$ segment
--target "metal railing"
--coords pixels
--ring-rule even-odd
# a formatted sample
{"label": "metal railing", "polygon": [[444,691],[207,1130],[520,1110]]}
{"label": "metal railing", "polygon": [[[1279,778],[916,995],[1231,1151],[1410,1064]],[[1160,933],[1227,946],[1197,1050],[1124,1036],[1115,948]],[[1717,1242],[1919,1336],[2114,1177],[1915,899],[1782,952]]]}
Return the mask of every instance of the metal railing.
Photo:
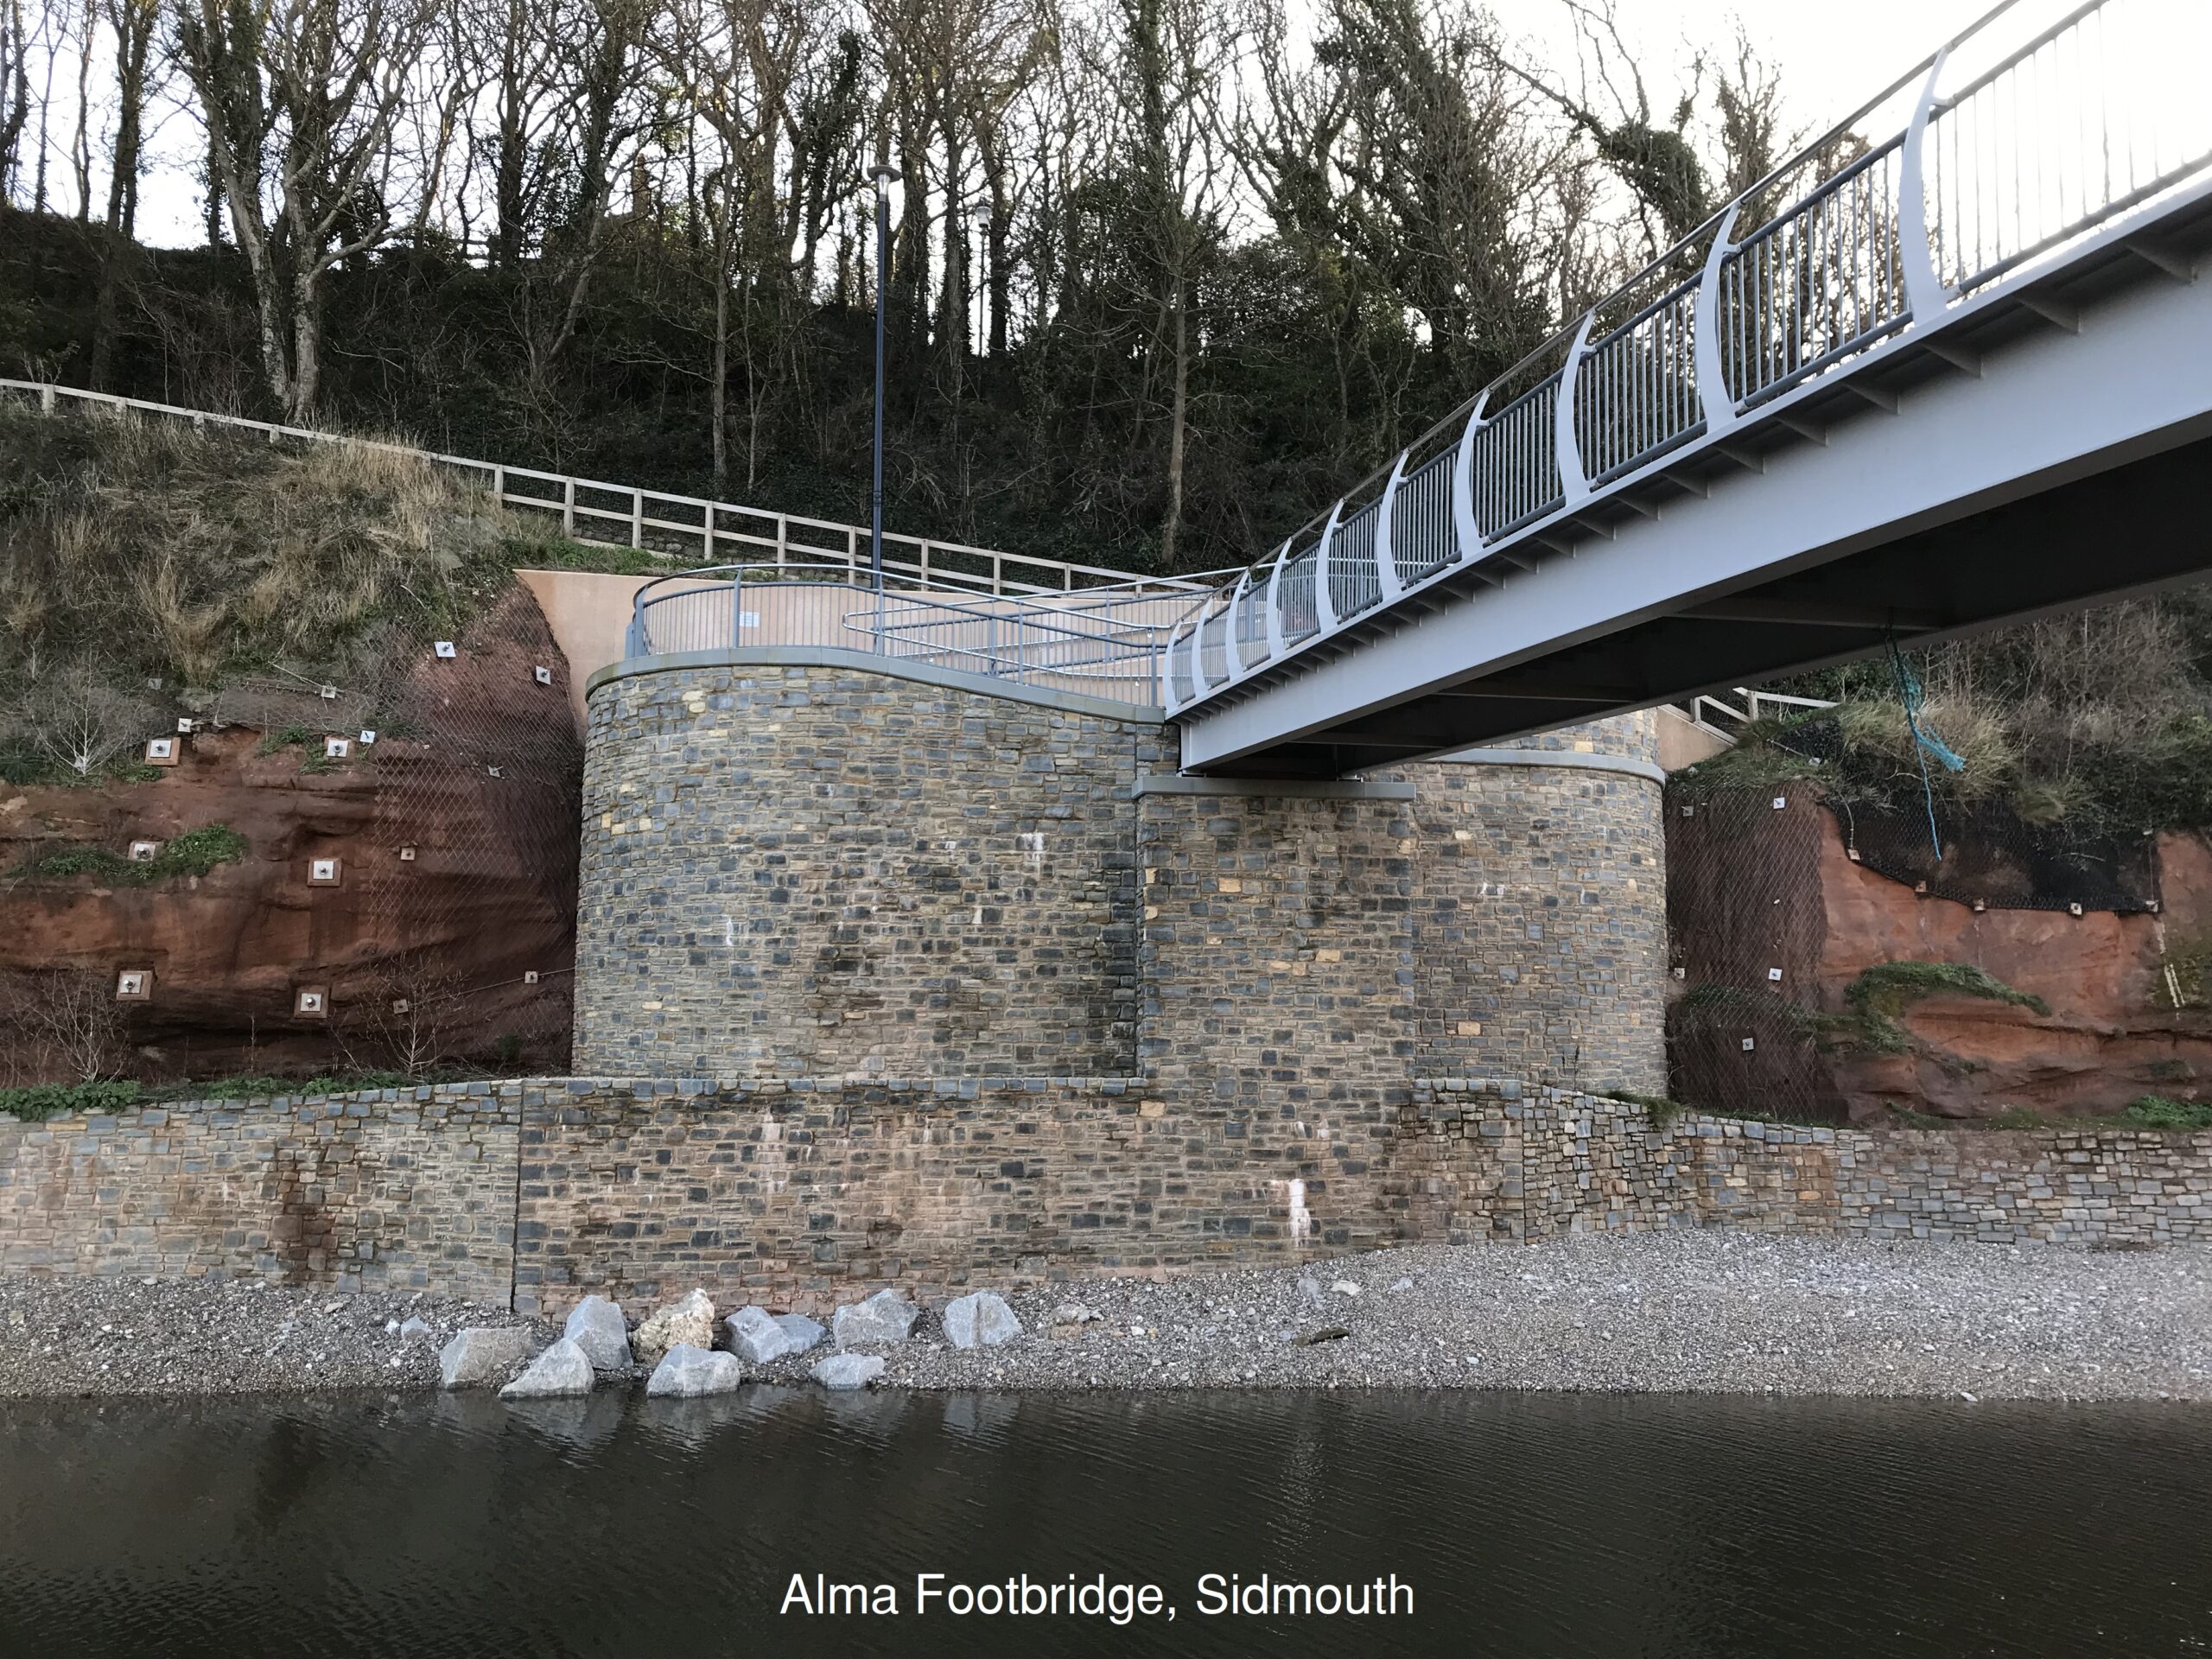
{"label": "metal railing", "polygon": [[[870,570],[869,529],[723,502],[442,454],[379,440],[230,416],[48,383],[0,378],[0,393],[30,397],[49,415],[66,401],[251,433],[275,442],[334,442],[421,457],[433,465],[479,476],[501,506],[556,526],[565,538],[587,545],[634,550],[664,561],[715,564],[733,551],[774,566],[813,569],[831,565],[858,579]],[[1179,578],[1141,578],[1129,572],[1013,554],[887,531],[884,535],[886,572],[925,583],[995,594],[1070,593],[1146,580],[1165,588],[1204,591],[1212,573]]]}
{"label": "metal railing", "polygon": [[1837,706],[1833,701],[1774,693],[1739,687],[1732,690],[1741,706],[1734,705],[1713,694],[1699,694],[1681,705],[1690,721],[1712,735],[1734,742],[1750,725],[1763,719],[1783,717],[1796,711],[1825,709]]}
{"label": "metal railing", "polygon": [[837,565],[795,566],[762,563],[686,570],[648,582],[635,594],[624,655],[639,658],[757,646],[826,646],[1141,705],[1154,704],[1162,693],[1156,677],[1163,640],[1209,594],[1143,582],[1086,588],[1064,596],[986,595],[889,580],[880,593]]}
{"label": "metal railing", "polygon": [[[1235,626],[1240,650],[1223,650],[1205,626],[1185,625],[1166,640],[1160,679],[1172,713],[1321,641],[1416,585],[1443,580],[1574,516],[1691,444],[1714,443],[1823,376],[1854,374],[1887,346],[1941,328],[1961,306],[2044,257],[2102,232],[2129,233],[2115,220],[2212,169],[2212,4],[2206,0],[2088,0],[2017,46],[2022,28],[1996,29],[2020,1],[2003,3],[1736,199],[1262,559],[1224,581],[1205,616],[1254,607],[1257,631]],[[1872,144],[1857,136],[1859,123],[1899,122]]]}

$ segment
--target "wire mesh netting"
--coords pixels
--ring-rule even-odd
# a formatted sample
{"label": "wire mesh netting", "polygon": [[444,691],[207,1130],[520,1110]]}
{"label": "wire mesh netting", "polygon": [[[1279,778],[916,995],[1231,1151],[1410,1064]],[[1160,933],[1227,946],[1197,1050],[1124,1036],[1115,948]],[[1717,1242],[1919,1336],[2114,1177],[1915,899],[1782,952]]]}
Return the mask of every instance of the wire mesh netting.
{"label": "wire mesh netting", "polygon": [[[1692,772],[1670,781],[1666,804],[1670,997],[1667,1024],[1670,1096],[1677,1100],[1734,1113],[1839,1122],[1886,1067],[1904,1093],[1921,1056],[1903,1027],[1868,998],[1867,970],[1904,961],[1960,977],[1980,996],[2002,995],[2002,983],[1977,981],[1975,914],[1997,911],[2141,913],[2161,910],[2158,837],[2088,823],[2030,823],[2008,799],[1960,800],[1853,770],[1831,721],[1815,718],[1768,742],[1791,745],[1805,770],[1758,786],[1715,787]],[[1864,886],[1870,877],[1903,899],[1906,918],[1923,903],[1963,910],[1900,924],[1898,908]]]}
{"label": "wire mesh netting", "polygon": [[[2031,818],[2017,798],[1929,785],[1913,764],[1847,741],[1841,715],[1823,711],[1799,719],[1762,740],[1768,750],[1806,763],[1796,785],[1814,791],[1836,817],[1852,860],[1924,893],[1989,908],[2133,912],[2158,908],[2155,836],[2143,825],[2116,825],[2091,812]],[[1710,791],[1692,778],[1676,785],[1677,803],[1694,802]]]}
{"label": "wire mesh netting", "polygon": [[448,658],[426,649],[401,660],[378,694],[375,808],[361,896],[363,925],[377,949],[359,970],[334,989],[333,1030],[405,1070],[456,1064],[564,1067],[570,1033],[581,748],[569,706],[566,667],[533,601],[518,586],[467,631]]}

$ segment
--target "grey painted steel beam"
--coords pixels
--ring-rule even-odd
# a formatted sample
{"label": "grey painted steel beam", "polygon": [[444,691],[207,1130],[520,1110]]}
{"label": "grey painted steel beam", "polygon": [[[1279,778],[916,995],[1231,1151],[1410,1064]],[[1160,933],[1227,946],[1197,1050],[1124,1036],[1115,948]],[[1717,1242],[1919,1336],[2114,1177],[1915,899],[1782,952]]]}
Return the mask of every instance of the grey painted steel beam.
{"label": "grey painted steel beam", "polygon": [[[1613,540],[1581,543],[1573,556],[1541,562],[1535,569],[1224,703],[1203,705],[1180,716],[1186,768],[1235,766],[1287,743],[1327,740],[1326,733],[1481,677],[1497,675],[1751,588],[1974,517],[2190,442],[2212,430],[2212,285],[2146,279],[2082,308],[2079,334],[2045,330],[2022,335],[1991,357],[1980,378],[1948,373],[1903,395],[1897,416],[1871,414],[1837,424],[1826,448],[1799,443],[1765,454],[1762,469],[1730,475],[1695,509],[1624,522]],[[2099,548],[2076,549],[2071,597],[2084,600],[2127,585],[2127,574]],[[1980,621],[2023,609],[2005,591],[1968,595],[1961,621]],[[1877,609],[1897,599],[1927,609],[1927,598],[1877,589],[1858,597]],[[2125,514],[2109,525],[2113,537],[2130,534]]]}

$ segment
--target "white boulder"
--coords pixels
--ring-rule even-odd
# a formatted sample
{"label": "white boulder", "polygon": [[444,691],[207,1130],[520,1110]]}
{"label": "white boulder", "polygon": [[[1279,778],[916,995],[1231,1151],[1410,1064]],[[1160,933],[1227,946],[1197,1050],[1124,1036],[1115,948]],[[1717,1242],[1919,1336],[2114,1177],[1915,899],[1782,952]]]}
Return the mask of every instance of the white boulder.
{"label": "white boulder", "polygon": [[945,1334],[953,1347],[963,1350],[1001,1344],[1021,1334],[1024,1327],[1007,1303],[995,1294],[978,1291],[956,1299],[946,1306],[943,1318]]}
{"label": "white boulder", "polygon": [[547,1347],[520,1376],[501,1389],[501,1398],[512,1400],[561,1397],[589,1395],[597,1379],[591,1361],[576,1342],[563,1337]]}
{"label": "white boulder", "polygon": [[887,1288],[859,1303],[839,1306],[833,1317],[833,1332],[839,1351],[894,1345],[906,1341],[919,1311],[895,1290]]}
{"label": "white boulder", "polygon": [[791,1338],[763,1307],[750,1305],[724,1321],[728,1334],[730,1351],[755,1364],[764,1364],[795,1350]]}
{"label": "white boulder", "polygon": [[878,1356],[839,1353],[826,1357],[812,1368],[811,1375],[817,1382],[831,1389],[855,1389],[864,1388],[881,1376],[885,1369],[885,1362]]}
{"label": "white boulder", "polygon": [[689,1398],[733,1392],[744,1380],[743,1366],[735,1354],[706,1350],[687,1344],[679,1344],[671,1348],[654,1370],[645,1390],[649,1396]]}
{"label": "white boulder", "polygon": [[474,1327],[462,1330],[444,1346],[439,1356],[442,1386],[448,1389],[488,1386],[504,1381],[515,1367],[529,1357],[533,1340],[531,1331],[523,1326]]}
{"label": "white boulder", "polygon": [[597,1370],[623,1370],[632,1362],[626,1325],[619,1304],[595,1294],[588,1296],[570,1312],[563,1329],[566,1338],[577,1344]]}
{"label": "white boulder", "polygon": [[805,1316],[793,1313],[773,1316],[774,1322],[791,1341],[790,1353],[800,1354],[809,1351],[822,1342],[827,1334],[825,1327],[817,1321]]}

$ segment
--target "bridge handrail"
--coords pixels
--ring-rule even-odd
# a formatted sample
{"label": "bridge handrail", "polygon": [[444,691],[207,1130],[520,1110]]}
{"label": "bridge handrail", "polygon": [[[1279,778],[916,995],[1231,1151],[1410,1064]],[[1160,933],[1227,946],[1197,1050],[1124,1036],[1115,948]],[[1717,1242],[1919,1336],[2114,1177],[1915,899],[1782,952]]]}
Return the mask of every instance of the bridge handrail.
{"label": "bridge handrail", "polygon": [[[454,455],[380,439],[263,421],[47,382],[0,378],[0,392],[31,396],[48,415],[67,400],[259,435],[270,442],[331,442],[424,459],[433,465],[481,474],[501,506],[559,517],[563,536],[587,545],[630,549],[672,563],[681,554],[709,565],[724,546],[772,548],[779,565],[834,560],[850,573],[869,569],[868,528],[665,491]],[[886,530],[886,570],[930,582],[1000,594],[1071,593],[1139,583],[1188,591],[1202,590],[1218,572],[1166,578],[1012,553]],[[838,548],[807,546],[808,533],[836,539]],[[602,524],[623,527],[619,540],[590,532]],[[552,494],[514,488],[518,482],[551,486]]]}
{"label": "bridge handrail", "polygon": [[[2085,0],[2015,50],[1992,38],[1993,61],[1952,94],[1938,89],[1953,54],[2019,3],[2005,0],[1728,203],[1288,537],[1281,549],[1221,583],[1220,593],[1262,591],[1269,637],[1262,652],[1225,652],[1200,624],[1169,640],[1160,677],[1171,712],[1202,701],[1306,648],[1408,590],[1492,557],[1506,542],[1558,535],[1550,528],[1669,458],[1825,375],[1844,373],[1893,337],[1941,327],[1953,308],[2042,255],[2095,231],[2212,164],[2212,129],[2175,103],[2134,96],[2164,73],[2157,30],[2204,31],[2206,21],[2149,17],[2158,0]],[[1918,81],[1907,124],[1836,167],[1827,160],[1860,121]],[[1823,169],[1818,181],[1771,213],[1763,209],[1770,191],[1810,166]],[[2033,81],[2034,99],[2006,98],[2016,71]],[[2185,41],[2166,41],[2171,63],[2196,62]],[[2160,118],[2171,111],[2180,149]]]}

